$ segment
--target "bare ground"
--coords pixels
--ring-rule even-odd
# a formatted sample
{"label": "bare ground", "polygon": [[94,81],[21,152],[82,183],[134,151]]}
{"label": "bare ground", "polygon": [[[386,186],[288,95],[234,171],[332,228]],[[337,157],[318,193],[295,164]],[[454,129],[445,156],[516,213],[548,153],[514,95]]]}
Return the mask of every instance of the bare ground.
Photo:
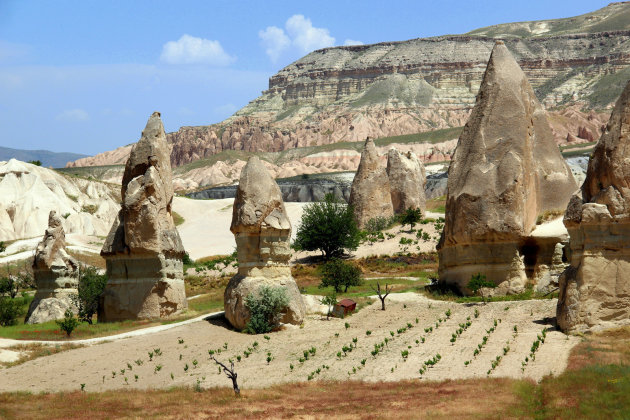
{"label": "bare ground", "polygon": [[[209,358],[208,350],[223,349],[220,354],[214,353],[220,360],[234,359],[242,389],[261,388],[291,382],[306,382],[312,373],[314,380],[400,381],[422,377],[422,381],[475,378],[485,378],[493,360],[501,354],[501,362],[489,377],[529,378],[537,380],[550,373],[556,375],[565,369],[570,350],[580,340],[554,330],[547,333],[547,338],[522,372],[522,363],[530,352],[530,347],[544,328],[552,328],[550,323],[555,313],[556,300],[540,300],[469,305],[432,301],[420,295],[408,293],[390,296],[386,312],[380,310],[380,301],[345,319],[325,320],[318,316],[307,319],[302,328],[292,327],[269,334],[269,341],[260,335],[252,336],[230,330],[221,319],[197,322],[150,335],[129,338],[66,351],[0,370],[0,392],[15,391],[76,391],[85,383],[85,389],[92,392],[119,389],[162,389],[174,386],[193,386],[198,382],[204,388],[231,386],[229,381]],[[440,353],[441,360],[421,376],[418,372],[424,361]],[[471,326],[461,334],[453,345],[450,341],[452,335],[470,316]],[[388,337],[389,341],[382,352],[374,356],[370,354],[376,344]],[[484,335],[489,335],[487,344],[475,359],[472,354]],[[303,363],[299,362],[302,351],[316,347],[316,353]],[[348,348],[356,336],[356,347],[339,358],[337,354],[345,344]],[[149,360],[148,352],[158,348],[162,353]],[[409,322],[413,327],[398,335],[397,329],[406,327]],[[487,334],[495,319],[498,324],[494,332]],[[405,362],[401,354],[405,349],[410,353]],[[248,358],[243,353],[249,348],[254,349]],[[453,314],[447,320],[445,313],[449,308]],[[424,332],[427,327],[433,327],[433,332]],[[479,311],[479,318],[474,317],[475,308]],[[465,360],[472,360],[468,366],[463,365]],[[504,355],[503,349],[508,346],[510,350]],[[519,334],[513,333],[515,324]],[[268,352],[272,360],[267,362]]]}

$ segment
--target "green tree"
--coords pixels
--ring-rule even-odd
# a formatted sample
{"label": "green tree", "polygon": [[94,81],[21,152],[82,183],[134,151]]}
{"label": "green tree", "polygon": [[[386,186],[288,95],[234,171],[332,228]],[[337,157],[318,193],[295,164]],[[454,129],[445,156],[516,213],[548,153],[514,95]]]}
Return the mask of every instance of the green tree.
{"label": "green tree", "polygon": [[337,303],[337,295],[335,291],[332,292],[325,296],[320,300],[321,304],[327,305],[327,320],[328,320],[331,314],[332,310]]}
{"label": "green tree", "polygon": [[38,166],[41,166],[42,164],[43,163],[39,160],[30,160],[32,161],[28,161],[28,163]]}
{"label": "green tree", "polygon": [[486,304],[486,300],[483,292],[483,288],[494,288],[497,286],[494,283],[486,280],[486,276],[480,273],[472,276],[467,286],[474,294],[480,293],[480,294],[485,305]]}
{"label": "green tree", "polygon": [[98,313],[99,305],[99,299],[105,288],[107,281],[106,275],[101,275],[95,267],[87,267],[81,272],[78,287],[78,294],[71,296],[73,303],[78,307],[78,316],[81,321],[86,322],[91,325],[93,315]]}
{"label": "green tree", "polygon": [[60,328],[60,329],[67,333],[68,338],[74,330],[80,323],[78,319],[74,315],[71,309],[67,309],[63,319],[55,321]]}
{"label": "green tree", "polygon": [[322,288],[332,286],[336,293],[340,293],[343,287],[345,292],[347,292],[349,287],[353,286],[357,286],[361,284],[361,271],[353,265],[338,259],[332,259],[321,267],[321,283],[318,287]]}
{"label": "green tree", "polygon": [[289,303],[289,299],[285,288],[281,287],[273,287],[263,285],[258,289],[257,293],[250,293],[245,300],[245,305],[250,313],[250,318],[246,325],[244,331],[250,334],[258,334],[271,332],[279,323],[282,317],[282,313],[287,307]]}
{"label": "green tree", "polygon": [[0,241],[0,253],[4,252],[6,249],[6,245],[4,241]]}
{"label": "green tree", "polygon": [[6,296],[0,296],[0,326],[8,326],[17,325],[19,317],[23,315],[24,312],[23,308],[24,302],[25,304],[24,298],[13,298]]}
{"label": "green tree", "polygon": [[415,208],[408,208],[402,213],[400,217],[400,221],[403,226],[408,225],[410,226],[410,229],[413,229],[415,225],[421,221],[422,217],[422,210]]}
{"label": "green tree", "polygon": [[352,207],[343,203],[335,198],[333,194],[327,194],[323,201],[310,204],[305,207],[293,246],[297,250],[313,251],[320,250],[326,260],[342,255],[345,250],[356,250],[360,241],[360,232],[355,221]]}

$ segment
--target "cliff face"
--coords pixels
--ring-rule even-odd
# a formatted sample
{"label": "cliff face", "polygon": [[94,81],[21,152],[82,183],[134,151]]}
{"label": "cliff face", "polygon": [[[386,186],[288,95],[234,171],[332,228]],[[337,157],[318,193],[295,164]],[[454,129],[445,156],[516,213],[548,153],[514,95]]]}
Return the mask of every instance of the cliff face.
{"label": "cliff face", "polygon": [[[227,120],[211,126],[184,127],[166,137],[172,145],[171,164],[179,166],[229,149],[253,152],[274,151],[346,141],[362,141],[368,136],[379,138],[464,125],[472,108],[491,49],[497,37],[505,39],[505,44],[524,71],[538,98],[547,108],[575,104],[588,109],[607,108],[619,94],[630,75],[630,3],[616,3],[595,12],[573,18],[499,25],[474,31],[469,34],[317,50],[281,70],[269,79],[269,89]],[[570,129],[556,129],[556,142],[589,135],[574,128]],[[78,165],[90,165],[90,159],[85,159]],[[599,132],[592,133],[592,138],[599,138]]]}

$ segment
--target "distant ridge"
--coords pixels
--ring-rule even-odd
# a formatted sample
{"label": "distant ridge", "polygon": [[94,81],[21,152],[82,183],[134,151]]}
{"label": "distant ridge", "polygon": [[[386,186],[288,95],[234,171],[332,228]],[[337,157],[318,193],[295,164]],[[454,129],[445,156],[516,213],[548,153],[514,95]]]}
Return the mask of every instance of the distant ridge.
{"label": "distant ridge", "polygon": [[12,158],[27,162],[30,161],[38,160],[42,162],[42,166],[47,167],[60,168],[65,167],[67,162],[76,160],[82,158],[87,157],[87,155],[74,153],[62,152],[54,152],[46,150],[25,150],[0,147],[0,161],[6,161]]}

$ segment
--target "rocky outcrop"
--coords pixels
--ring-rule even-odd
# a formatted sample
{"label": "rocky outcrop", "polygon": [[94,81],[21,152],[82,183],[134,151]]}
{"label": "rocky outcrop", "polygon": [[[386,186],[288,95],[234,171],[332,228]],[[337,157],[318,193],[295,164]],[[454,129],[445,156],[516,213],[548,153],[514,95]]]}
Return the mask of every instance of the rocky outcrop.
{"label": "rocky outcrop", "polygon": [[172,205],[173,195],[171,165],[163,125],[158,112],[154,112],[149,119],[140,139],[133,147],[125,168],[121,192],[123,198],[122,207],[101,250],[101,255],[106,259],[108,280],[99,314],[99,321],[160,318],[174,315],[187,307],[184,286],[182,261],[184,249],[172,217]]}
{"label": "rocky outcrop", "polygon": [[[545,111],[538,101],[525,75],[502,42],[497,42],[492,52],[477,98],[477,102],[461,135],[448,174],[448,189],[444,232],[439,244],[439,269],[440,281],[454,285],[465,292],[472,275],[481,273],[498,285],[498,293],[516,293],[522,291],[528,280],[535,281],[534,272],[551,260],[555,246],[554,240],[548,241],[543,238],[530,236],[538,219],[554,212],[561,213],[577,186],[553,139]],[[543,248],[551,251],[544,261]]]}
{"label": "rocky outcrop", "polygon": [[567,208],[564,221],[570,235],[570,265],[560,279],[560,291],[557,309],[557,324],[564,332],[583,332],[630,324],[630,216],[630,188],[627,181],[630,171],[630,81],[617,102],[604,132],[596,145],[588,165],[586,178],[580,192],[573,196]]}
{"label": "rocky outcrop", "polygon": [[[365,45],[328,48],[314,51],[282,69],[269,79],[268,89],[233,116],[218,124],[194,127],[183,127],[167,136],[173,146],[172,165],[178,166],[214,155],[224,150],[263,151],[268,152],[347,141],[361,141],[368,136],[376,138],[408,134],[464,125],[474,104],[487,59],[496,37],[503,39],[533,85],[539,100],[549,107],[579,103],[588,109],[602,109],[615,100],[622,87],[617,86],[620,73],[630,75],[630,26],[626,17],[630,4],[609,6],[584,16],[554,21],[523,22],[506,26],[521,26],[518,31],[486,29],[463,35],[453,35]],[[577,136],[572,127],[558,129],[557,142],[563,142],[568,131]],[[103,159],[94,158],[90,164],[103,164]],[[117,157],[114,153],[110,158],[113,163]],[[588,128],[595,137],[599,134]]]}
{"label": "rocky outcrop", "polygon": [[391,217],[394,213],[391,198],[390,182],[385,168],[380,166],[379,157],[372,138],[367,137],[361,156],[361,160],[356,174],[353,181],[350,195],[349,204],[353,206],[355,217],[360,228],[364,228],[368,221],[377,217]]}
{"label": "rocky outcrop", "polygon": [[289,304],[282,318],[283,323],[299,324],[304,320],[305,307],[297,285],[292,277],[289,262],[291,255],[290,241],[291,227],[277,184],[257,157],[251,157],[242,171],[233,209],[233,215],[230,229],[235,236],[237,246],[238,272],[229,282],[224,293],[225,316],[235,329],[244,329],[251,315],[245,304],[245,300],[250,293],[256,293],[259,288],[264,285],[284,288],[289,298]]}
{"label": "rocky outcrop", "polygon": [[399,214],[410,208],[420,209],[424,213],[426,210],[426,199],[425,195],[426,177],[424,166],[414,153],[408,152],[404,154],[393,148],[388,153],[386,170],[389,179],[392,205],[395,214]]}
{"label": "rocky outcrop", "polygon": [[39,236],[47,228],[50,211],[55,210],[62,219],[64,229],[67,234],[97,235],[102,236],[106,235],[119,209],[120,192],[118,187],[101,182],[63,175],[54,170],[12,159],[6,162],[0,162],[0,241],[5,241]]}
{"label": "rocky outcrop", "polygon": [[52,210],[49,214],[48,227],[42,240],[37,246],[33,261],[33,272],[37,290],[26,317],[25,324],[35,324],[63,318],[67,308],[77,314],[77,309],[71,297],[77,293],[79,270],[78,262],[67,254],[65,247],[65,234],[62,224],[62,219]]}

